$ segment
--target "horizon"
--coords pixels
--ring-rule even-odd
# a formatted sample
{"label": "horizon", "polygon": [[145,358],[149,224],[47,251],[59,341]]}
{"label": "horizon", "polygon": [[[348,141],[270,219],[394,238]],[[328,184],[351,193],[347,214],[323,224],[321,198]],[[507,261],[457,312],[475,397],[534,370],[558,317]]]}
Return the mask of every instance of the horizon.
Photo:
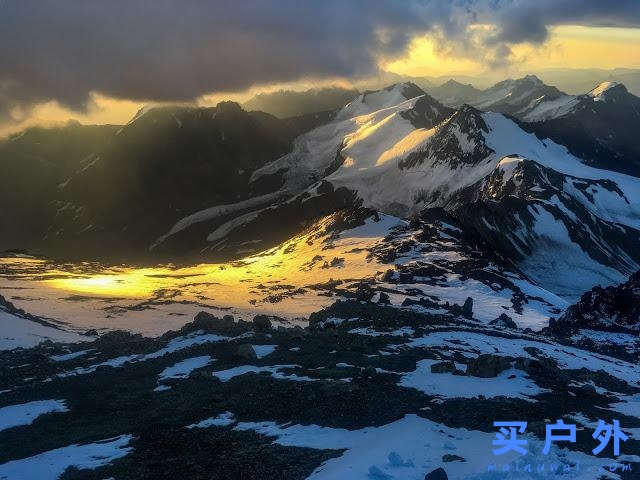
{"label": "horizon", "polygon": [[[146,102],[116,101],[97,95],[93,99],[97,110],[94,114],[80,115],[71,112],[67,115],[56,105],[49,103],[34,107],[34,113],[28,120],[4,129],[0,128],[0,140],[11,138],[31,128],[63,128],[70,125],[81,125],[86,126],[105,125],[122,126],[128,124],[142,109],[167,107],[186,108],[212,108],[223,102],[229,101],[239,104],[244,110],[246,102],[282,93],[310,93],[334,88],[349,90],[357,90],[360,94],[369,91],[377,91],[400,83],[425,81],[432,83],[428,87],[417,85],[429,96],[429,89],[439,87],[451,81],[464,85],[470,85],[479,90],[486,90],[505,80],[521,80],[528,76],[534,76],[548,86],[555,87],[569,95],[583,95],[609,80],[614,72],[638,73],[638,81],[630,87],[623,81],[612,81],[623,85],[633,94],[640,95],[640,68],[586,69],[550,68],[547,72],[578,75],[582,73],[591,74],[594,79],[590,87],[583,89],[576,87],[563,90],[552,82],[546,81],[539,77],[544,76],[544,71],[523,71],[518,75],[508,76],[489,84],[486,79],[467,75],[449,75],[416,77],[402,76],[386,83],[378,78],[372,78],[358,82],[348,83],[343,80],[316,83],[307,81],[290,84],[253,88],[245,92],[214,95],[209,95],[193,102]],[[570,79],[563,81],[567,84],[583,85],[588,79],[576,80]],[[606,75],[607,79],[596,77],[592,72],[597,72]]]}

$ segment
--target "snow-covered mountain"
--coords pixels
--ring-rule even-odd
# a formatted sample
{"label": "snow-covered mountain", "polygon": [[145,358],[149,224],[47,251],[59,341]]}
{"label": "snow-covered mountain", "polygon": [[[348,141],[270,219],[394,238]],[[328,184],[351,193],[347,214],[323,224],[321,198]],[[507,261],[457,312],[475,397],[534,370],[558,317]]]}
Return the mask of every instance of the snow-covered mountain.
{"label": "snow-covered mountain", "polygon": [[[335,120],[296,138],[292,152],[254,171],[251,184],[261,184],[266,178],[280,187],[248,203],[224,206],[224,212],[237,211],[242,215],[227,216],[223,225],[216,209],[200,212],[195,221],[217,248],[223,248],[230,238],[239,239],[264,232],[270,222],[302,224],[316,213],[326,214],[338,205],[347,206],[360,205],[383,212],[407,217],[425,208],[443,207],[457,217],[469,231],[486,239],[543,286],[559,294],[575,297],[596,283],[610,284],[621,281],[640,266],[640,250],[637,239],[640,234],[640,179],[590,167],[563,146],[525,131],[516,121],[494,112],[484,113],[468,105],[454,111],[425,94],[406,99],[416,91],[412,85],[397,85],[383,91],[366,93],[340,111]],[[184,223],[173,227],[160,243],[183,229]],[[340,201],[336,203],[336,192],[340,192]]]}
{"label": "snow-covered mountain", "polygon": [[496,112],[507,114],[520,118],[526,116],[542,102],[550,102],[565,98],[568,96],[555,87],[544,84],[536,75],[528,75],[522,78],[504,80],[481,92],[468,102],[480,110]]}
{"label": "snow-covered mountain", "polygon": [[601,176],[601,171],[576,168],[573,172],[568,168],[556,170],[547,165],[515,155],[503,158],[489,176],[455,194],[446,207],[487,241],[517,263],[533,279],[558,294],[574,296],[596,284],[617,283],[636,270],[640,264],[640,236],[637,186],[635,182],[626,182],[630,177],[616,179],[623,185],[622,189],[615,180]]}
{"label": "snow-covered mountain", "polygon": [[443,104],[452,107],[458,107],[466,103],[469,104],[477,97],[482,94],[482,90],[477,89],[470,84],[464,84],[451,79],[439,86],[430,88],[428,89],[428,93]]}
{"label": "snow-covered mountain", "polygon": [[[466,105],[454,110],[407,83],[363,94],[337,112],[284,121],[228,103],[212,109],[144,109],[100,150],[75,159],[53,198],[45,195],[44,203],[56,205],[50,235],[69,249],[104,248],[115,257],[131,244],[164,264],[56,260],[19,254],[0,259],[0,478],[193,478],[430,479],[496,478],[521,466],[577,480],[592,480],[595,471],[609,479],[630,480],[640,467],[640,391],[638,321],[639,273],[615,288],[640,266],[640,178],[592,167],[561,143],[530,131],[533,124]],[[506,419],[526,420],[527,453],[508,452],[496,461],[494,421]],[[543,449],[551,420],[561,418],[577,428],[576,441]],[[600,420],[619,422],[620,456],[610,447],[596,455],[594,431],[603,429]],[[612,102],[616,87],[591,92],[594,106]]]}
{"label": "snow-covered mountain", "polygon": [[[258,112],[246,113],[236,104],[224,103],[213,109],[148,109],[122,128],[104,151],[87,159],[81,168],[61,184],[56,212],[46,241],[72,245],[77,250],[109,240],[117,251],[121,245],[143,249],[148,255],[168,258],[190,255],[211,260],[231,259],[279,245],[318,219],[343,208],[363,207],[406,218],[426,208],[441,207],[458,219],[466,233],[486,240],[536,282],[551,291],[574,298],[598,282],[604,285],[620,282],[639,268],[640,182],[638,178],[588,166],[561,133],[551,139],[541,130],[555,121],[586,117],[592,109],[598,119],[611,110],[634,113],[634,98],[621,85],[605,84],[583,97],[571,114],[537,123],[522,122],[496,112],[483,112],[466,104],[456,110],[441,104],[414,84],[403,82],[378,91],[366,91],[335,114],[286,122]],[[534,77],[499,83],[492,92],[510,90],[509,101],[548,89]]]}
{"label": "snow-covered mountain", "polygon": [[586,94],[577,96],[565,96],[552,100],[541,101],[532,110],[519,117],[529,124],[524,127],[542,138],[549,138],[564,145],[575,155],[583,159],[590,165],[640,177],[640,144],[637,137],[637,127],[640,123],[640,98],[629,93],[623,84],[612,82],[603,82]]}

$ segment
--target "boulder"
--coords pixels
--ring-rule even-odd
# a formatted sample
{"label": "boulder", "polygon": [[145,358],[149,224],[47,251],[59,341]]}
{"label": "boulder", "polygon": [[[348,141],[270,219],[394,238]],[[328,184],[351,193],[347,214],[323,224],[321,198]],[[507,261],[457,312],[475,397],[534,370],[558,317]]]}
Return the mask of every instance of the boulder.
{"label": "boulder", "polygon": [[375,293],[371,286],[368,284],[363,282],[358,285],[355,294],[355,299],[358,301],[370,301]]}
{"label": "boulder", "polygon": [[437,469],[425,475],[425,480],[448,480],[448,476],[443,468],[437,468]]}
{"label": "boulder", "polygon": [[492,354],[481,354],[476,358],[471,360],[467,365],[467,375],[485,378],[495,377],[500,373],[510,367],[510,358]]}
{"label": "boulder", "polygon": [[450,361],[444,361],[433,364],[430,368],[432,373],[455,373],[456,369],[454,362]]}
{"label": "boulder", "polygon": [[234,318],[229,315],[224,315],[223,319],[204,311],[200,311],[194,318],[194,320],[190,326],[193,330],[204,330],[204,331],[220,333],[228,330],[234,326]]}
{"label": "boulder", "polygon": [[236,350],[235,355],[237,357],[246,360],[257,360],[257,355],[252,345],[248,344],[240,344]]}
{"label": "boulder", "polygon": [[379,304],[384,304],[388,305],[392,302],[390,302],[390,298],[388,294],[384,292],[380,292],[379,298],[378,301]]}
{"label": "boulder", "polygon": [[253,325],[255,329],[261,331],[270,330],[272,327],[271,321],[267,315],[256,315],[253,319]]}
{"label": "boulder", "polygon": [[462,308],[462,314],[465,318],[470,319],[474,318],[473,317],[473,300],[471,297],[467,297]]}
{"label": "boulder", "polygon": [[513,321],[514,320],[503,312],[499,317],[489,322],[489,325],[502,327],[506,328],[517,329],[517,324]]}
{"label": "boulder", "polygon": [[389,282],[393,281],[394,275],[394,269],[389,269],[384,272],[384,274],[380,277],[380,281],[389,283]]}
{"label": "boulder", "polygon": [[[563,383],[568,383],[569,379],[568,375],[559,368],[555,360],[542,356],[536,359],[522,358],[518,358],[515,363],[516,368],[523,370],[532,376],[546,379],[547,381]],[[530,353],[535,350],[531,350]]]}
{"label": "boulder", "polygon": [[454,454],[446,454],[442,456],[442,461],[446,463],[456,461],[464,462],[466,461],[464,458]]}

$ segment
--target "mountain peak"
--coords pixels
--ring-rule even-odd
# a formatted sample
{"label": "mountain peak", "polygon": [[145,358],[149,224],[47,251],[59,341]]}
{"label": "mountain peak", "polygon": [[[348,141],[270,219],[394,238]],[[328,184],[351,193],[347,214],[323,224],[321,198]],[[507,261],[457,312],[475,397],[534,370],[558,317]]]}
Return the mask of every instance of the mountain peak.
{"label": "mountain peak", "polygon": [[383,90],[388,91],[400,91],[403,96],[407,99],[414,98],[425,94],[424,90],[423,90],[418,86],[414,83],[410,81],[406,81],[390,85]]}
{"label": "mountain peak", "polygon": [[519,79],[515,81],[528,81],[537,84],[542,84],[544,83],[540,78],[535,75],[531,74],[529,74],[524,77],[520,79]]}
{"label": "mountain peak", "polygon": [[217,111],[220,113],[238,113],[243,111],[241,105],[236,102],[232,101],[220,101],[216,106]]}
{"label": "mountain peak", "polygon": [[627,93],[627,89],[623,84],[613,81],[603,81],[593,89],[586,94],[591,97],[596,101],[606,101],[612,95]]}
{"label": "mountain peak", "polygon": [[441,85],[441,87],[456,87],[465,86],[465,85],[459,82],[454,79],[450,79]]}

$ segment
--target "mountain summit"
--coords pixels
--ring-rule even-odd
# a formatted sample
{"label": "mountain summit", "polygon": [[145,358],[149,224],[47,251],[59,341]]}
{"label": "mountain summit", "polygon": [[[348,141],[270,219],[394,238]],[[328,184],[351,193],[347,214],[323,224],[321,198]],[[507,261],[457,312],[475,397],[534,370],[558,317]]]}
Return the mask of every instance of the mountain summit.
{"label": "mountain summit", "polygon": [[470,103],[481,110],[498,112],[518,117],[524,116],[539,103],[545,101],[553,101],[566,95],[555,87],[546,85],[536,75],[528,75],[518,79],[511,79],[505,80],[484,91],[473,99]]}
{"label": "mountain summit", "polygon": [[549,138],[568,147],[570,152],[583,159],[589,165],[640,177],[640,144],[637,137],[637,127],[640,123],[640,98],[630,93],[623,84],[614,82],[603,82],[584,95],[560,97],[554,100],[545,100],[540,102],[532,109],[519,118],[531,124],[524,127],[534,132],[541,138]]}

